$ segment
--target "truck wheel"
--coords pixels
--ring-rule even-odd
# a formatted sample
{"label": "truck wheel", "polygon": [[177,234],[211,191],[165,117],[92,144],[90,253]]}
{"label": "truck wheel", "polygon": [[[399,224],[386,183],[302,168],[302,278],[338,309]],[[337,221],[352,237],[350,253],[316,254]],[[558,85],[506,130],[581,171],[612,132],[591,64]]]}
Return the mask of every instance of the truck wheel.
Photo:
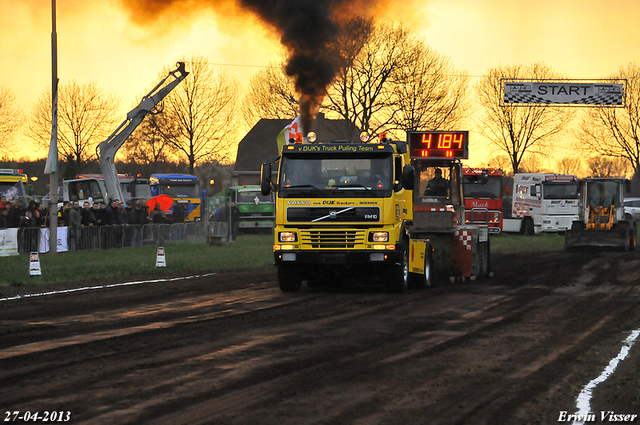
{"label": "truck wheel", "polygon": [[301,279],[295,271],[289,267],[281,265],[278,268],[278,280],[281,291],[286,292],[296,292],[300,290],[302,281]]}
{"label": "truck wheel", "polygon": [[416,288],[420,289],[424,289],[432,286],[432,278],[433,266],[432,268],[433,263],[432,256],[428,253],[425,254],[424,269],[424,273],[422,274],[414,275],[413,284]]}
{"label": "truck wheel", "polygon": [[[624,243],[623,250],[626,252],[630,251],[631,247],[632,236],[631,233],[629,224],[626,222],[619,222],[617,228],[617,229],[620,233],[620,237],[624,239]],[[613,226],[612,229],[614,229]]]}
{"label": "truck wheel", "polygon": [[526,218],[522,220],[521,230],[521,234],[522,234],[526,236],[531,236],[535,234],[535,229],[533,221],[531,218]]}
{"label": "truck wheel", "polygon": [[386,274],[387,286],[390,292],[402,293],[406,290],[408,286],[409,272],[408,249],[406,248],[406,244],[403,243],[401,249],[401,257],[399,265],[393,264],[387,272]]}

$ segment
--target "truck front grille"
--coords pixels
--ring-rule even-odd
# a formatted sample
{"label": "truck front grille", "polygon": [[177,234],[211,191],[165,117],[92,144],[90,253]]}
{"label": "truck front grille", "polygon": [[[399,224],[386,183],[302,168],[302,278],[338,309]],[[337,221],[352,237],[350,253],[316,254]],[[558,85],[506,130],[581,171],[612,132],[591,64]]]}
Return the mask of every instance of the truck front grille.
{"label": "truck front grille", "polygon": [[306,230],[301,232],[301,240],[302,244],[318,249],[326,249],[353,248],[358,244],[364,244],[365,240],[365,230]]}

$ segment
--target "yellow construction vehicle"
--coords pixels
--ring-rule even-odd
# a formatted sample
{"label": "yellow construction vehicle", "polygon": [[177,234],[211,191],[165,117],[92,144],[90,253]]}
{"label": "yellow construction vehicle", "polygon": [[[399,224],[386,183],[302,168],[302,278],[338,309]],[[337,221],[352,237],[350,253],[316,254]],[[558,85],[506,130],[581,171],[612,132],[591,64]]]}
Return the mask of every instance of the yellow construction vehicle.
{"label": "yellow construction vehicle", "polygon": [[624,189],[629,187],[629,180],[621,178],[587,178],[580,182],[579,220],[573,222],[570,230],[565,235],[565,250],[571,250],[581,247],[615,247],[622,248],[626,251],[635,249],[637,238],[636,224],[629,214],[625,214],[624,203]]}

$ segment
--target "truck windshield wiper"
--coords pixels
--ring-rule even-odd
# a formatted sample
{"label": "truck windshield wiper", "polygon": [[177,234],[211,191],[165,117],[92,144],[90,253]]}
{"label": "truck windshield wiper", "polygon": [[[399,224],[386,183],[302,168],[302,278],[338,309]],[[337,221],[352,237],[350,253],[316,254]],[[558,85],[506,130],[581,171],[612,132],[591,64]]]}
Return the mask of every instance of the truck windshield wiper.
{"label": "truck windshield wiper", "polygon": [[324,191],[314,185],[310,184],[305,184],[301,185],[297,185],[285,186],[284,189],[306,189],[308,188],[313,189],[321,193],[324,193]]}
{"label": "truck windshield wiper", "polygon": [[332,187],[339,189],[337,190],[352,189],[363,189],[368,191],[372,191],[371,187],[368,187],[361,184],[346,184],[342,185],[336,185]]}

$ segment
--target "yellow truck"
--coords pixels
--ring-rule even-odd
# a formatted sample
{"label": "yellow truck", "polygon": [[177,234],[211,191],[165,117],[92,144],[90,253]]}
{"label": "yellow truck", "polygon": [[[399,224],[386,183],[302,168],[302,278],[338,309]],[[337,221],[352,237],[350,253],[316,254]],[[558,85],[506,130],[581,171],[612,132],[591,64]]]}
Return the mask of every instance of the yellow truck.
{"label": "yellow truck", "polygon": [[28,179],[27,175],[20,169],[0,169],[0,197],[4,196],[8,200],[14,202],[19,199],[23,200],[25,207],[34,194],[34,190]]}
{"label": "yellow truck", "polygon": [[[478,260],[479,225],[465,226],[462,192],[462,169],[458,155],[468,152],[468,140],[457,156],[429,157],[411,157],[413,136],[407,142],[380,138],[379,143],[342,141],[326,143],[295,143],[284,146],[278,161],[277,179],[273,183],[271,163],[263,163],[261,173],[261,188],[263,195],[276,192],[276,222],[273,248],[280,289],[285,292],[299,291],[303,280],[310,286],[336,285],[348,274],[359,276],[379,276],[391,292],[402,292],[413,282],[418,288],[431,285],[433,272],[450,277],[472,277],[475,257],[477,276],[481,262],[484,266],[482,273],[488,273],[488,229],[486,225],[482,259]],[[446,167],[448,176],[452,173],[457,175],[446,195],[424,197],[413,189],[422,183],[423,171],[435,165]],[[415,146],[416,155],[425,155],[425,146]],[[453,155],[451,148],[442,155]],[[303,140],[314,140],[313,135]]]}

